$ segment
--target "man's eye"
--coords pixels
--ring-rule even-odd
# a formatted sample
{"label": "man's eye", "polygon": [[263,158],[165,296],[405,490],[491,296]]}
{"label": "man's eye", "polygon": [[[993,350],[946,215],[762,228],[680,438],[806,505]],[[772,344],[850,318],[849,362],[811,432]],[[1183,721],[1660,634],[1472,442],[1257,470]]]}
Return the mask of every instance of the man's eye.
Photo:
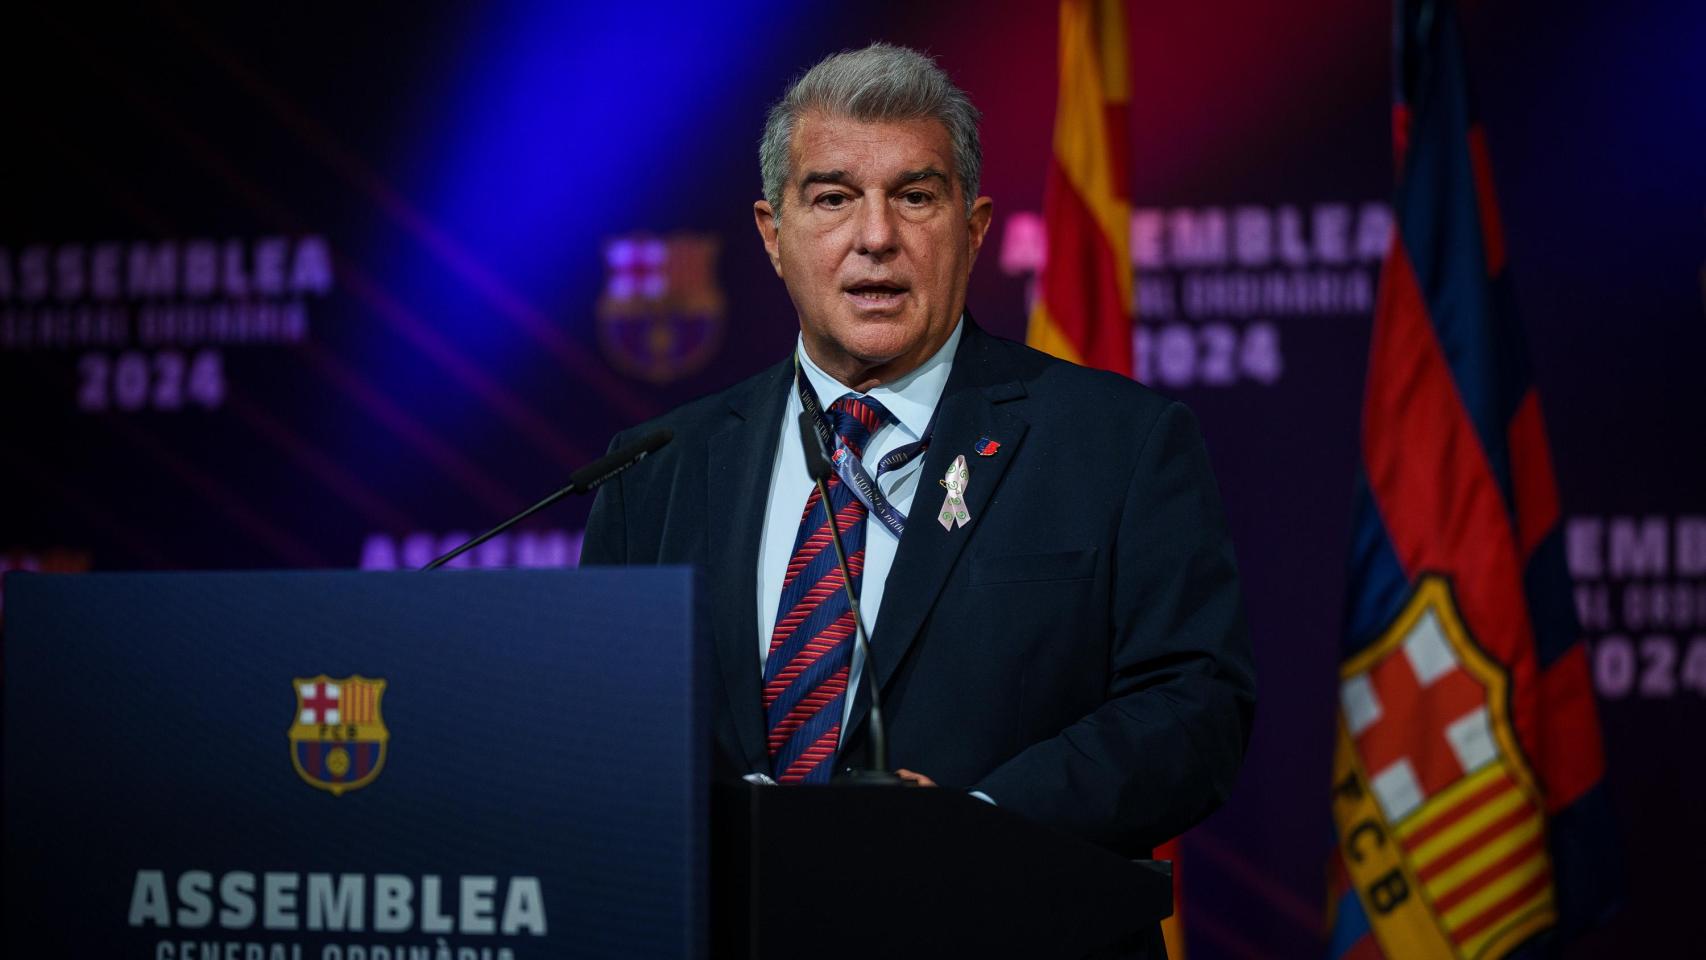
{"label": "man's eye", "polygon": [[844,205],[848,199],[845,195],[836,193],[828,193],[819,196],[815,202],[820,206],[832,209],[838,208]]}
{"label": "man's eye", "polygon": [[905,192],[902,196],[903,201],[911,205],[919,206],[927,204],[932,200],[931,195],[927,192],[919,190]]}

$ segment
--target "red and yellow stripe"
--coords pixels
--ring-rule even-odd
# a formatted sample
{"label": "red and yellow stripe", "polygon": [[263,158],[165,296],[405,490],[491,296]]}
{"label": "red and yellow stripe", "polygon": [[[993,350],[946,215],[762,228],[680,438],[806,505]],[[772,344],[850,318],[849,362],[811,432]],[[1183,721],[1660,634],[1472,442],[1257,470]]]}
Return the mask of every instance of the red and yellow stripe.
{"label": "red and yellow stripe", "polygon": [[1463,957],[1479,956],[1493,945],[1492,955],[1556,921],[1556,916],[1543,813],[1501,764],[1495,763],[1453,785],[1395,830],[1442,928]]}
{"label": "red and yellow stripe", "polygon": [[[1120,0],[1062,0],[1059,11],[1059,84],[1051,160],[1047,175],[1044,206],[1048,253],[1029,320],[1026,341],[1031,346],[1075,363],[1131,376],[1134,299],[1131,258],[1127,120],[1129,94],[1128,43],[1124,10]],[[1173,959],[1185,956],[1181,904],[1179,898],[1179,844],[1176,838],[1157,849],[1155,856],[1175,862],[1175,913],[1162,924],[1168,952]]]}
{"label": "red and yellow stripe", "polygon": [[[1128,184],[1127,106],[1129,98],[1128,43],[1124,10],[1120,0],[1061,0],[1059,16],[1059,84],[1052,153],[1044,192],[1048,257],[1041,273],[1025,339],[1029,345],[1066,360],[1126,375],[1132,375],[1133,278],[1130,251],[1130,196]],[[1170,957],[1183,958],[1184,946],[1179,889],[1179,850],[1177,838],[1157,849],[1156,857],[1175,861],[1175,913],[1162,925]]]}
{"label": "red and yellow stripe", "polygon": [[1133,286],[1129,241],[1130,202],[1128,189],[1126,120],[1129,83],[1125,15],[1118,0],[1063,0],[1060,7],[1059,88],[1052,156],[1044,192],[1048,253],[1027,330],[1027,344],[1069,361],[1129,375],[1132,371],[1131,325],[1133,310]]}

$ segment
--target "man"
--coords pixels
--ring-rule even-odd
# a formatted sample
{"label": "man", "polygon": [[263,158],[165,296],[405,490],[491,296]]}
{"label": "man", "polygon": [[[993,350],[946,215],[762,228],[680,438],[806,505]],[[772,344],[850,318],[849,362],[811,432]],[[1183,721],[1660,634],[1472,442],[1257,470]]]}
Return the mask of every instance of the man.
{"label": "man", "polygon": [[[1208,461],[1191,414],[1130,380],[1069,364],[981,331],[964,311],[967,281],[991,220],[992,200],[977,195],[981,156],[975,108],[928,58],[883,44],[828,58],[799,79],[770,113],[760,151],[765,197],[753,206],[764,247],[796,306],[802,331],[794,355],[759,375],[635,430],[673,429],[674,443],[599,492],[584,544],[584,564],[697,564],[705,570],[714,647],[714,770],[723,777],[761,774],[783,782],[819,782],[865,758],[870,683],[881,691],[892,763],[917,783],[972,790],[991,802],[1135,857],[1216,809],[1231,788],[1252,721],[1253,677],[1234,563]],[[874,664],[853,652],[852,624],[825,526],[829,510],[841,519]],[[812,410],[838,466],[825,504],[807,477],[797,417]]]}

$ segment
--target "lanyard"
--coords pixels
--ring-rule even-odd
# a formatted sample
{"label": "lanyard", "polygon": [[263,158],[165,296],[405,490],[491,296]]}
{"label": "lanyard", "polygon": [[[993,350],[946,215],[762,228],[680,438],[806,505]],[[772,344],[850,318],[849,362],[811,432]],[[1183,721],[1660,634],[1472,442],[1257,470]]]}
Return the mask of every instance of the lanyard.
{"label": "lanyard", "polygon": [[[803,407],[810,415],[813,426],[825,450],[833,450],[830,460],[839,477],[878,520],[898,539],[904,532],[907,517],[888,501],[852,450],[847,447],[831,427],[814,392],[805,377],[796,351],[795,360],[796,387]],[[921,439],[899,447],[885,455],[878,462],[877,480],[889,472],[898,470],[926,451],[933,435],[935,416],[934,411]]]}

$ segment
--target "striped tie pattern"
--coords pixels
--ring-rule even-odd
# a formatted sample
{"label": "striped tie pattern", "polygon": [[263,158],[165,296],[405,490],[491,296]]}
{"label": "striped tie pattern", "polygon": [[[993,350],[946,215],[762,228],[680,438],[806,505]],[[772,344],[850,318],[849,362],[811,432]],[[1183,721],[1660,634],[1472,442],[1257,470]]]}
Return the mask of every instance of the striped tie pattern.
{"label": "striped tie pattern", "polygon": [[[833,770],[847,688],[855,626],[832,543],[828,511],[833,510],[842,535],[853,590],[858,593],[863,565],[867,508],[836,473],[827,482],[829,502],[825,505],[815,485],[807,499],[785,577],[764,671],[764,701],[768,730],[768,747],[774,779],[784,783],[827,782]],[[875,400],[850,394],[831,404],[827,419],[850,456],[860,457],[872,433],[891,418],[889,412]]]}

